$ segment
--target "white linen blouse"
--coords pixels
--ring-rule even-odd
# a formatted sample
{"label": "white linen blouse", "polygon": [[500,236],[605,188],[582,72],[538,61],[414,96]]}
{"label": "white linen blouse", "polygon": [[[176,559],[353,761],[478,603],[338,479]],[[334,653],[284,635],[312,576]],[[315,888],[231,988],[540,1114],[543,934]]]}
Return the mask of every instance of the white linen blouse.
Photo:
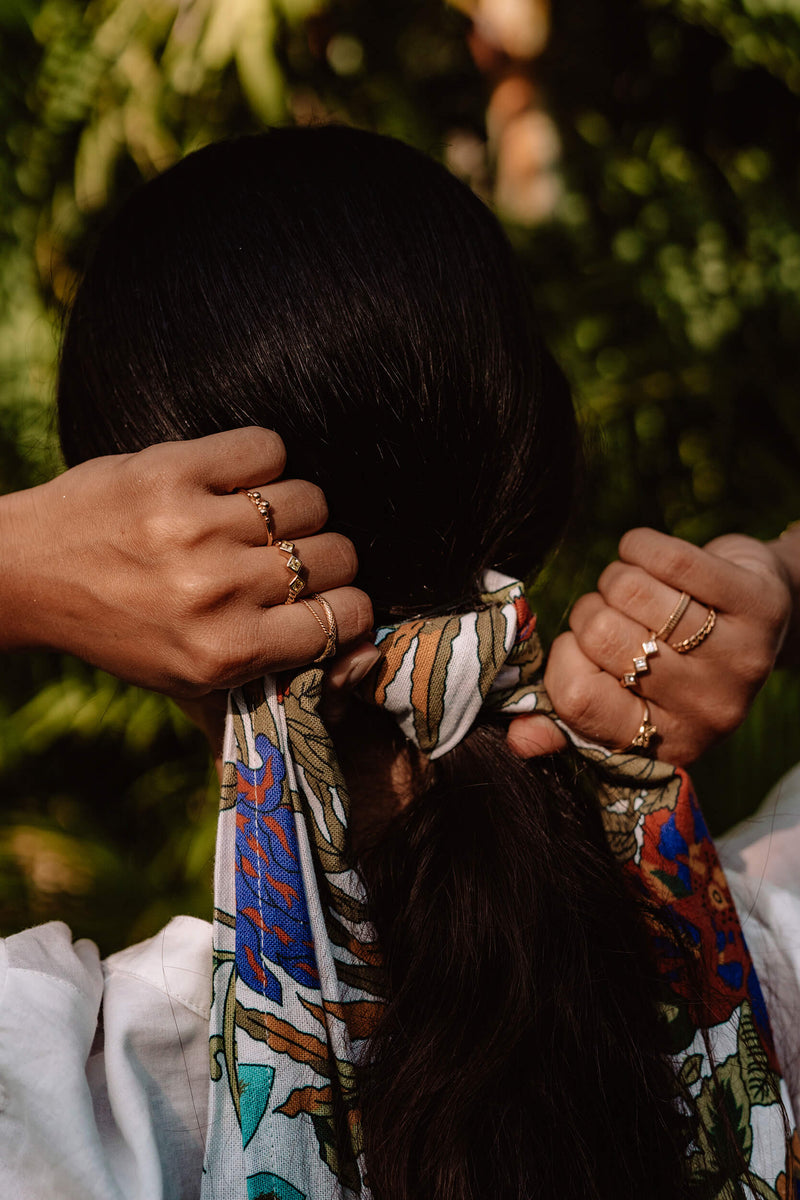
{"label": "white linen blouse", "polygon": [[[0,1200],[199,1200],[209,1089],[208,1025],[212,982],[212,925],[187,916],[172,919],[156,936],[101,961],[96,946],[86,939],[73,942],[67,925],[55,921],[0,940]],[[718,840],[718,850],[764,991],[786,1082],[796,1112],[800,1112],[800,764],[775,787],[755,815]]]}

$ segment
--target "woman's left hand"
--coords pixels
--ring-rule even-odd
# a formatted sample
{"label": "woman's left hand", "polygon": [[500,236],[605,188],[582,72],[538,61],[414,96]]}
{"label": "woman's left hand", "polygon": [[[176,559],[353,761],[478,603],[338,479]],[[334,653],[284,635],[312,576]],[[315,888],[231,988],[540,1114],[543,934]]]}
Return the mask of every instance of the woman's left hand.
{"label": "woman's left hand", "polygon": [[[580,736],[616,749],[629,745],[642,722],[645,700],[658,735],[651,745],[658,758],[685,765],[739,725],[775,663],[793,607],[786,568],[768,545],[736,534],[719,538],[702,549],[650,529],[635,529],[624,536],[619,545],[620,558],[603,571],[596,592],[579,598],[570,615],[570,630],[553,641],[544,680],[557,713]],[[546,717],[520,717],[509,726],[511,748],[524,757],[553,752],[566,742]],[[693,598],[677,626],[649,659],[647,672],[639,674],[635,691],[619,686],[622,675],[633,670],[632,658],[642,656],[642,643],[664,623],[684,590]],[[711,632],[689,652],[679,653],[672,647],[701,629],[712,606],[717,620]]]}

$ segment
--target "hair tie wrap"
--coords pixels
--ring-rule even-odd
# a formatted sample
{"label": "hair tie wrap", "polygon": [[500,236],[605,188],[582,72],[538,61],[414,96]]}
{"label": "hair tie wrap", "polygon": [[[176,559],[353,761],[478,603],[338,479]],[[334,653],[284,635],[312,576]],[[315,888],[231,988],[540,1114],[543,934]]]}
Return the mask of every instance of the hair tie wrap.
{"label": "hair tie wrap", "polygon": [[473,612],[423,619],[378,629],[375,641],[383,656],[361,694],[393,714],[408,738],[433,760],[451,750],[469,731],[482,707],[509,715],[538,709],[553,713],[541,680],[542,649],[535,631],[536,622],[525,598],[523,584],[494,572],[486,572],[481,608]]}
{"label": "hair tie wrap", "polygon": [[[273,676],[231,693],[227,718],[215,872],[214,987],[210,1033],[212,1082],[202,1199],[368,1200],[355,1066],[382,1011],[380,957],[360,878],[348,855],[349,794],[319,710],[324,671],[313,666],[294,675],[284,691]],[[690,1152],[690,1173],[698,1182],[725,1177],[728,1129],[714,1114],[724,1104],[759,1191],[743,1181],[744,1195],[785,1195],[787,1158],[780,1073],[761,990],[721,867],[685,772],[634,753],[618,753],[574,740],[578,753],[598,767],[597,797],[608,843],[636,896],[659,906],[693,945],[705,992],[698,998],[662,934],[656,951],[664,986],[663,1014],[670,1033],[679,1088],[691,1095],[704,1124]],[[467,734],[483,706],[504,714],[535,711],[553,715],[542,679],[542,652],[521,583],[487,572],[480,610],[403,624],[378,630],[381,662],[368,686],[369,698],[393,713],[409,739],[432,758],[445,754]],[[718,1088],[713,1083],[709,1049],[716,1065]]]}

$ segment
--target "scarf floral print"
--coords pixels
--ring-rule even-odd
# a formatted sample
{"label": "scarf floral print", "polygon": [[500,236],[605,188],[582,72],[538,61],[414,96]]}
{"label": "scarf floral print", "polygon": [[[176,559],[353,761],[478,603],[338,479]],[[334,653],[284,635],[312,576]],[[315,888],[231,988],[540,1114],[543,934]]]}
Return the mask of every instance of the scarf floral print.
{"label": "scarf floral print", "polygon": [[[231,693],[227,718],[215,872],[214,989],[210,1034],[211,1090],[202,1200],[367,1200],[355,1064],[382,1011],[379,956],[360,877],[347,856],[349,796],[319,710],[323,671],[312,667],[294,675],[284,691],[273,676]],[[685,957],[662,931],[653,933],[664,989],[663,1011],[672,1042],[679,1093],[691,1096],[701,1121],[690,1155],[690,1176],[720,1200],[731,1194],[724,1184],[725,1145],[731,1125],[749,1171],[744,1194],[766,1200],[789,1200],[785,1111],[793,1123],[789,1097],[782,1082],[763,996],[716,851],[685,773],[636,753],[612,752],[573,738],[579,753],[595,765],[605,835],[635,894],[657,905],[693,947],[706,987],[701,1005],[685,973]],[[542,681],[542,651],[521,583],[489,571],[480,610],[381,628],[376,638],[383,655],[371,680],[372,700],[394,714],[405,734],[433,759],[445,753],[466,735],[482,706],[506,715],[537,711],[555,718]]]}

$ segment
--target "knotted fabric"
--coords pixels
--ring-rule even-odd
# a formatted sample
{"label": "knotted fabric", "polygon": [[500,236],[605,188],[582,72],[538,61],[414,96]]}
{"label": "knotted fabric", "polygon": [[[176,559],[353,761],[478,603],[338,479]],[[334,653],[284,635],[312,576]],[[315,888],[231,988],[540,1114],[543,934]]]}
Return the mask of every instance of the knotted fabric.
{"label": "knotted fabric", "polygon": [[[329,1200],[368,1196],[355,1067],[382,1012],[380,958],[359,873],[349,853],[347,788],[319,711],[324,671],[311,667],[281,683],[272,677],[231,693],[226,726],[215,873],[214,988],[210,1033],[211,1089],[202,1200]],[[671,1035],[679,1093],[691,1096],[702,1123],[690,1153],[690,1175],[722,1198],[728,1132],[717,1116],[723,1105],[751,1174],[744,1194],[787,1200],[787,1147],[781,1099],[793,1125],[789,1097],[782,1083],[763,997],[716,851],[685,773],[637,753],[616,753],[573,739],[579,753],[594,764],[598,799],[608,843],[627,876],[633,895],[658,905],[691,945],[704,983],[702,1002],[685,973],[685,957],[660,929],[652,934],[664,987],[663,1015]],[[367,686],[368,698],[394,714],[406,736],[432,759],[445,754],[466,736],[482,708],[509,715],[537,711],[555,718],[542,682],[542,651],[521,583],[489,572],[478,610],[381,628],[375,640],[383,655]]]}

